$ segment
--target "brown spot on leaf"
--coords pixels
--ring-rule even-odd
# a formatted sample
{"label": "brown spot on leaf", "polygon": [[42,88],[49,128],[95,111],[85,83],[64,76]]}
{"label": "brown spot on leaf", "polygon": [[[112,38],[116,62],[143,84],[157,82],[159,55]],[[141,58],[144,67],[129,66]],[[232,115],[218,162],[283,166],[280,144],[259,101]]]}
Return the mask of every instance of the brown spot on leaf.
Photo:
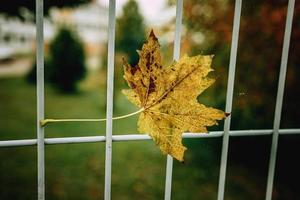
{"label": "brown spot on leaf", "polygon": [[146,67],[149,71],[151,63],[150,57],[150,53],[147,53],[146,56]]}
{"label": "brown spot on leaf", "polygon": [[136,84],[131,81],[129,81],[129,84],[132,89],[135,89],[136,88]]}
{"label": "brown spot on leaf", "polygon": [[153,79],[152,78],[151,76],[150,78],[149,87],[148,94],[150,94],[155,91],[156,86]]}
{"label": "brown spot on leaf", "polygon": [[135,67],[131,67],[130,70],[131,74],[134,75],[138,69],[140,67],[136,66]]}

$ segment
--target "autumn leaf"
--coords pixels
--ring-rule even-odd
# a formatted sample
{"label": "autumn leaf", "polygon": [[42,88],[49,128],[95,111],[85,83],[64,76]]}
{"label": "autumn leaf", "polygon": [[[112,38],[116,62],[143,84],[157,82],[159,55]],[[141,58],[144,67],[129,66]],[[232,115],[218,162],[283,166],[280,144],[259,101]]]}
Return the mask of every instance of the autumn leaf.
{"label": "autumn leaf", "polygon": [[156,37],[152,30],[148,38],[143,46],[141,51],[138,51],[140,58],[138,64],[132,68],[123,58],[124,66],[124,77],[130,88],[122,91],[130,101],[137,106],[142,109],[138,122],[138,126],[139,132],[149,134],[160,148],[163,154],[168,154],[180,161],[183,161],[184,153],[186,149],[182,143],[182,133],[186,131],[203,133],[207,131],[206,126],[216,125],[218,120],[225,118],[225,113],[217,109],[205,106],[197,101],[197,96],[214,83],[214,79],[208,78],[207,76],[209,72],[213,71],[210,66],[212,61],[212,56],[207,56],[200,55],[192,57],[184,56],[177,62],[168,67],[163,67],[161,63],[160,46]]}

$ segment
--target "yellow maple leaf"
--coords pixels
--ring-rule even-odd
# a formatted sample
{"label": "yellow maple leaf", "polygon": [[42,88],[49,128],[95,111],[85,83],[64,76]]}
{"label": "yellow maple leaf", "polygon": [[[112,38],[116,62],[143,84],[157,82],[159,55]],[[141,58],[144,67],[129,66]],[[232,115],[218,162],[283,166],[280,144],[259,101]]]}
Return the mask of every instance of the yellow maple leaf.
{"label": "yellow maple leaf", "polygon": [[225,114],[223,111],[205,106],[197,102],[197,96],[214,83],[214,79],[208,78],[207,74],[213,70],[210,66],[212,61],[212,55],[205,56],[201,55],[192,57],[184,56],[177,62],[168,67],[162,67],[160,52],[160,46],[156,37],[152,30],[148,38],[143,46],[141,51],[138,51],[140,58],[137,66],[131,67],[123,58],[124,66],[124,77],[130,88],[122,91],[132,103],[142,109],[138,122],[138,126],[139,132],[149,134],[160,148],[163,154],[168,154],[180,161],[183,161],[184,153],[186,149],[182,144],[182,134],[184,131],[197,132],[207,132],[206,127],[217,124],[217,120],[225,119]]}

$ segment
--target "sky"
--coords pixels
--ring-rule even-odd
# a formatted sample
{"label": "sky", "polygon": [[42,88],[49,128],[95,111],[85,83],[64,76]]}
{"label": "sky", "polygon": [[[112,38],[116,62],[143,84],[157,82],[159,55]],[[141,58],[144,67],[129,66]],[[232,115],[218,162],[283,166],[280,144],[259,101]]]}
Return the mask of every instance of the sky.
{"label": "sky", "polygon": [[[169,7],[168,8],[167,1],[165,0],[137,0],[138,6],[139,4],[140,13],[144,16],[146,24],[149,26],[158,26],[163,24],[167,22],[174,17],[175,17],[176,11],[176,10],[175,6]],[[122,9],[123,5],[129,0],[116,0],[116,11],[118,16],[122,13]],[[108,7],[109,3],[109,0],[98,0],[99,3],[103,5]]]}

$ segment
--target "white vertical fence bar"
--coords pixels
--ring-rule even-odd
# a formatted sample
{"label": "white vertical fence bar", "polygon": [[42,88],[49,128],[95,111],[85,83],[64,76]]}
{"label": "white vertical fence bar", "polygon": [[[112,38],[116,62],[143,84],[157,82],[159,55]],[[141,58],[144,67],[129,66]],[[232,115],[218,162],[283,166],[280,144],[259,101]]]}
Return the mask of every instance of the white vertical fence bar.
{"label": "white vertical fence bar", "polygon": [[279,131],[281,116],[282,107],[284,91],[285,82],[287,67],[289,49],[290,39],[292,27],[293,16],[295,0],[289,0],[287,12],[286,23],[285,29],[283,46],[282,53],[280,71],[279,78],[277,95],[276,102],[275,112],[273,128],[272,144],[271,148],[269,164],[269,169],[268,174],[266,194],[266,200],[271,200],[272,196],[274,178],[276,159],[278,143]]}
{"label": "white vertical fence bar", "polygon": [[180,51],[181,33],[182,23],[183,5],[183,0],[177,0],[176,9],[176,14],[175,31],[174,44],[173,55],[173,59],[175,60],[179,60],[180,56]]}
{"label": "white vertical fence bar", "polygon": [[[241,12],[242,0],[236,0],[235,5],[234,17],[233,26],[232,38],[230,58],[229,69],[227,88],[226,105],[225,112],[230,113],[231,113],[232,109],[233,94],[235,74],[236,62],[238,42],[239,31],[240,21]],[[231,118],[231,114],[225,119],[224,130],[222,149],[221,160],[219,179],[218,194],[218,200],[223,200],[224,198],[225,184],[226,175],[227,161],[229,141],[229,134]]]}
{"label": "white vertical fence bar", "polygon": [[167,159],[166,172],[165,189],[165,194],[164,199],[166,200],[170,200],[171,198],[172,181],[173,162],[173,160],[172,156],[168,155],[167,154]]}
{"label": "white vertical fence bar", "polygon": [[113,84],[114,76],[114,66],[115,44],[115,18],[116,18],[115,14],[116,4],[115,0],[110,0],[109,3],[109,10],[108,33],[108,54],[107,85],[107,104],[106,119],[107,117],[106,126],[106,144],[105,167],[105,184],[104,199],[106,200],[110,200],[111,198],[111,178],[112,156],[112,132],[113,102],[113,90],[114,82]]}
{"label": "white vertical fence bar", "polygon": [[[176,14],[175,31],[174,44],[173,55],[173,59],[175,60],[179,60],[180,54],[180,50],[181,32],[182,20],[183,4],[183,0],[177,0],[176,7]],[[164,199],[166,200],[170,200],[171,198],[172,179],[173,163],[173,159],[169,154],[167,157],[166,173],[165,188],[165,194]]]}
{"label": "white vertical fence bar", "polygon": [[37,159],[38,181],[38,200],[45,200],[45,174],[44,141],[44,128],[40,126],[40,120],[44,120],[44,51],[43,46],[44,42],[43,25],[43,0],[36,0],[36,57],[37,69],[36,73],[37,79]]}

